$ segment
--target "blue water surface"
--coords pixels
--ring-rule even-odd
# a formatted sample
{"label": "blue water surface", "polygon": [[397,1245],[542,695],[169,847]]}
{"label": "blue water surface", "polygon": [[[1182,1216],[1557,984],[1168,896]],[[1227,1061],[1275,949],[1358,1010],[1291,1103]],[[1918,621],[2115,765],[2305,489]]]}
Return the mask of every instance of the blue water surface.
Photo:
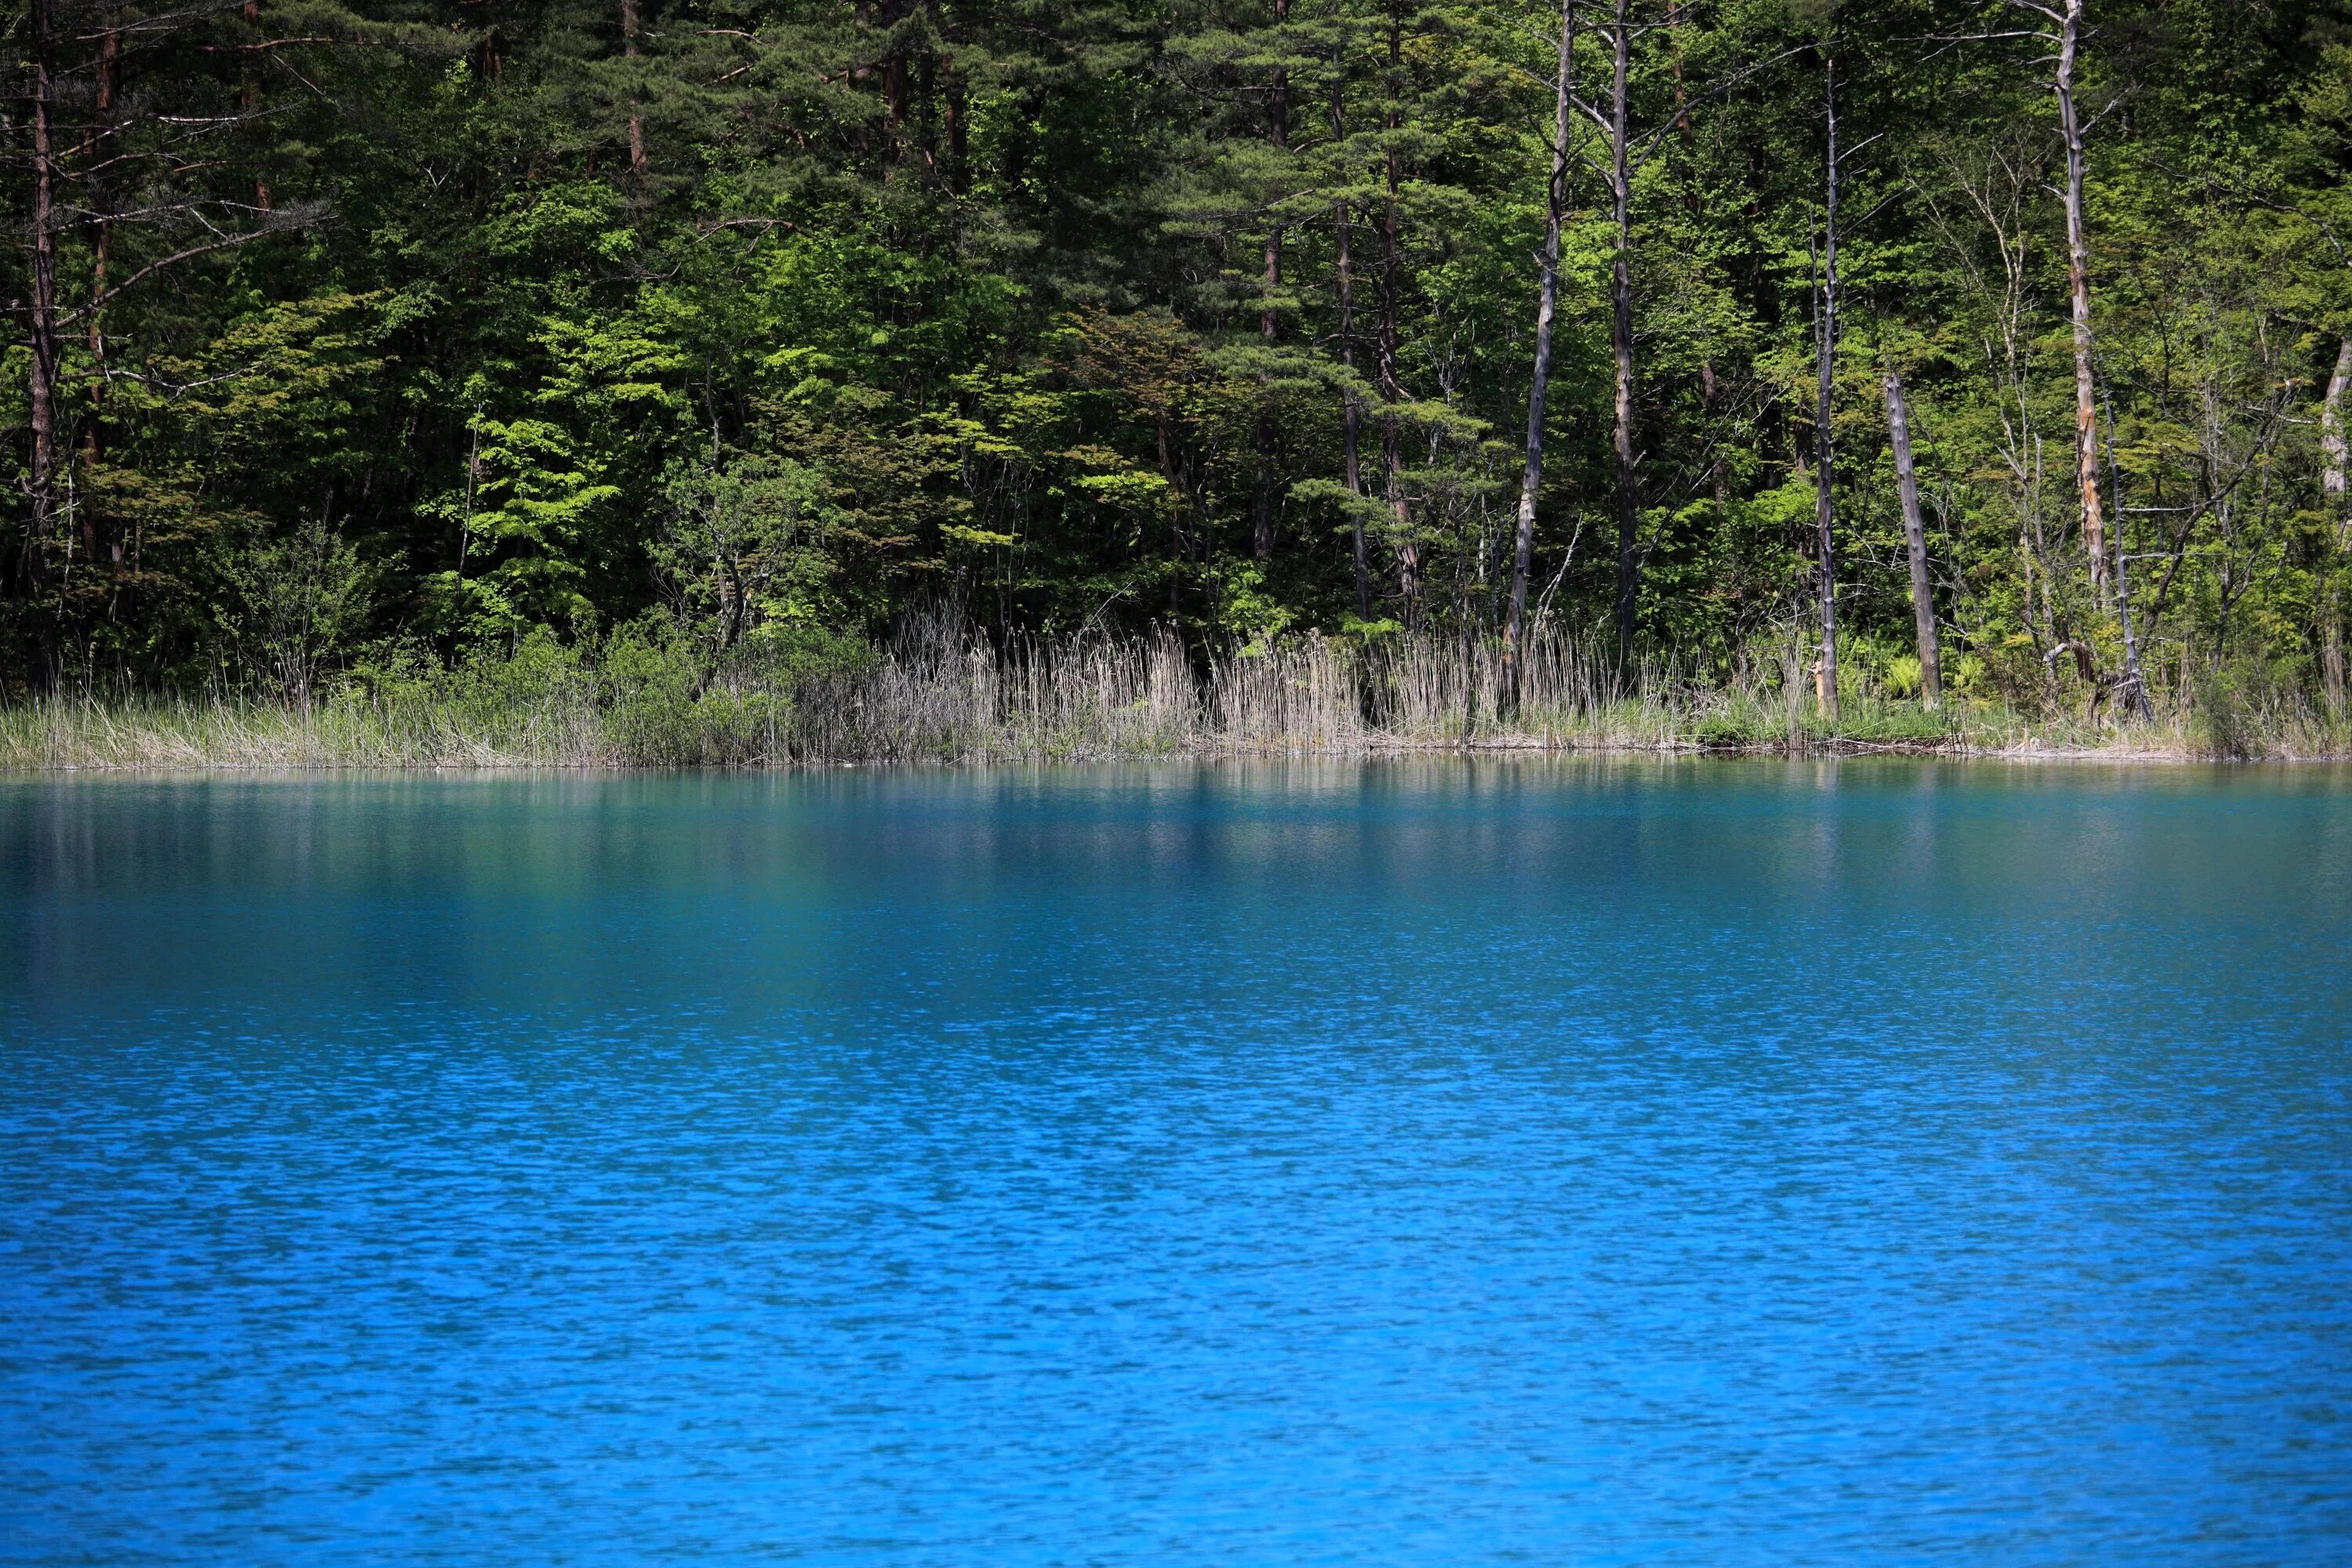
{"label": "blue water surface", "polygon": [[747,775],[24,781],[0,785],[0,1563],[2332,1563],[2352,1560],[2352,787],[2341,772],[1890,764],[1444,763]]}

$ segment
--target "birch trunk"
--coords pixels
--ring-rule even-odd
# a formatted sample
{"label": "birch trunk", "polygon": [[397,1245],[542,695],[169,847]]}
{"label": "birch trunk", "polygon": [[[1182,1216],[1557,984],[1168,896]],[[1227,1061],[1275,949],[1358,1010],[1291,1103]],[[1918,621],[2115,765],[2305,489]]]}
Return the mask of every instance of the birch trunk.
{"label": "birch trunk", "polygon": [[1615,245],[1612,275],[1612,351],[1614,364],[1614,453],[1618,510],[1618,573],[1615,616],[1620,668],[1630,667],[1635,626],[1639,500],[1633,443],[1633,341],[1630,269],[1630,197],[1628,102],[1631,29],[1628,0],[1615,0],[1612,22],[1612,81],[1611,123],[1612,185]]}
{"label": "birch trunk", "polygon": [[2077,410],[2076,466],[2085,551],[2089,558],[2095,595],[2104,602],[2108,592],[2109,567],[2096,455],[2092,328],[2084,205],[2084,167],[2082,132],[2074,89],[2084,0],[2066,0],[2060,33],[2056,88],[2066,160],[2065,204]]}
{"label": "birch trunk", "polygon": [[2147,689],[2140,655],[2140,645],[2133,624],[2125,521],[2121,501],[2120,479],[2113,450],[2114,424],[2111,401],[2103,380],[2099,388],[2105,406],[2105,455],[2108,486],[2107,496],[2115,510],[2114,583],[2124,647],[2124,674],[2121,696],[2125,706],[2144,719],[2152,718],[2152,707]]}
{"label": "birch trunk", "polygon": [[1560,243],[1570,146],[1571,70],[1575,0],[1563,0],[1556,78],[1555,125],[1548,188],[1547,224],[1540,267],[1539,293],[1530,388],[1528,433],[1506,622],[1502,642],[1502,684],[1505,701],[1515,706],[1518,697],[1521,649],[1530,566],[1535,510],[1541,476],[1548,385],[1550,372]]}
{"label": "birch trunk", "polygon": [[1942,697],[1939,636],[1934,605],[1905,391],[1898,370],[1889,367],[1885,374],[1884,382],[1892,450],[1895,462],[1908,556],[1917,651],[1922,669],[1922,694],[1927,707],[1940,707]]}
{"label": "birch trunk", "polygon": [[[2352,337],[2342,342],[2321,407],[2321,432],[2323,511],[2335,549],[2339,555],[2352,547],[2352,521],[2347,518],[2347,444],[2344,423],[2344,406],[2347,384],[2352,384]],[[2347,708],[2347,679],[2343,636],[2344,613],[2340,588],[2332,584],[2326,598],[2322,653],[2324,695],[2331,715],[2340,720]]]}
{"label": "birch trunk", "polygon": [[2321,412],[2322,484],[2324,513],[2338,549],[2352,547],[2352,537],[2347,537],[2346,509],[2348,468],[2352,468],[2352,461],[2347,461],[2347,442],[2344,424],[2344,406],[2347,386],[2352,384],[2352,337],[2342,342],[2324,397]]}
{"label": "birch trunk", "polygon": [[1816,422],[1816,473],[1821,639],[1819,695],[1829,723],[1834,728],[1839,719],[1835,595],[1832,396],[1838,323],[1837,236],[1839,189],[1839,167],[1833,56],[1824,59],[1827,113],[1827,170],[1825,239],[1818,342],[1819,381]]}

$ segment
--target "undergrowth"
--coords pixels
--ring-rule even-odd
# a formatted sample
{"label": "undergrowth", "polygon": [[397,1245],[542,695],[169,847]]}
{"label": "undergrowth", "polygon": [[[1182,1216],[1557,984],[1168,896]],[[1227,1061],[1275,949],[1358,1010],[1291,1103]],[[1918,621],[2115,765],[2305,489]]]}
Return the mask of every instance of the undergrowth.
{"label": "undergrowth", "polygon": [[991,645],[944,617],[915,626],[888,648],[816,634],[730,650],[723,658],[688,637],[632,633],[587,649],[540,637],[446,667],[412,654],[361,663],[301,703],[249,694],[64,700],[0,708],[0,766],[13,769],[230,767],[761,766],[832,761],[954,763],[1252,754],[1343,754],[1454,749],[1810,752],[1892,750],[1966,753],[2296,757],[2344,754],[2352,745],[2345,725],[2272,690],[2219,678],[2137,718],[2058,701],[2035,711],[1990,697],[1961,693],[1933,709],[1860,665],[1841,682],[1838,721],[1830,722],[1809,686],[1784,679],[1788,660],[1757,660],[1752,678],[1708,683],[1661,663],[1622,672],[1597,642],[1564,635],[1537,640],[1523,661],[1515,700],[1492,648],[1476,643],[1394,639],[1369,645],[1312,637],[1208,659],[1166,635]]}

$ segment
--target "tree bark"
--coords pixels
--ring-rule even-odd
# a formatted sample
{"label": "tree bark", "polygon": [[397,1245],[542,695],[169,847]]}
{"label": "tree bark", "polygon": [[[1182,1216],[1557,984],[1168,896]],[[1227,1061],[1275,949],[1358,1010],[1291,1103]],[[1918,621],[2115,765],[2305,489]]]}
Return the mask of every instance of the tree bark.
{"label": "tree bark", "polygon": [[970,185],[966,94],[961,78],[956,74],[952,57],[943,54],[938,61],[941,83],[941,103],[947,135],[948,184],[950,195],[960,199],[968,194]]}
{"label": "tree bark", "polygon": [[2140,645],[2135,632],[2128,585],[2128,558],[2118,470],[2114,457],[2112,405],[2103,379],[2099,389],[2105,403],[2105,465],[2107,472],[2108,498],[2115,509],[2115,590],[2124,646],[2124,681],[2122,695],[2125,705],[2144,718],[2152,718],[2152,706],[2147,690],[2140,657]]}
{"label": "tree bark", "polygon": [[[649,167],[639,101],[633,70],[631,84],[631,110],[627,127],[630,164],[633,174],[643,175]],[[621,9],[625,58],[633,60],[638,58],[640,21],[638,0],[622,0]]]}
{"label": "tree bark", "polygon": [[[249,67],[244,73],[241,103],[244,113],[249,117],[259,112],[260,87],[257,73]],[[257,207],[265,212],[272,208],[271,192],[265,176],[257,175],[255,182],[255,201]],[[247,26],[255,29],[257,42],[261,17],[259,0],[243,0],[242,16]]]}
{"label": "tree bark", "polygon": [[[1268,394],[1262,389],[1256,428],[1257,479],[1254,501],[1253,554],[1261,564],[1270,560],[1274,542],[1276,476],[1274,470],[1275,423],[1272,409],[1264,403]],[[1280,287],[1284,234],[1280,225],[1270,225],[1264,251],[1264,290],[1260,316],[1261,339],[1270,352],[1277,340],[1278,321],[1274,299]],[[1268,141],[1278,151],[1287,149],[1288,85],[1286,68],[1278,66],[1273,70],[1270,99]],[[1287,22],[1288,0],[1276,0],[1275,12],[1277,26]]]}
{"label": "tree bark", "polygon": [[1631,27],[1628,0],[1615,0],[1612,25],[1612,81],[1611,116],[1612,186],[1615,246],[1612,276],[1612,351],[1614,364],[1614,419],[1613,440],[1618,510],[1618,565],[1615,616],[1619,666],[1630,667],[1635,631],[1640,501],[1633,440],[1633,337],[1630,258],[1630,194],[1628,108]]}
{"label": "tree bark", "polygon": [[1562,0],[1556,82],[1555,123],[1548,184],[1546,232],[1541,263],[1526,448],[1506,621],[1502,641],[1502,679],[1504,701],[1516,707],[1518,696],[1525,612],[1530,570],[1535,512],[1543,459],[1546,410],[1558,290],[1558,274],[1570,145],[1571,73],[1575,0]]}
{"label": "tree bark", "polygon": [[1828,722],[1833,727],[1839,721],[1835,592],[1832,399],[1838,323],[1837,234],[1840,172],[1834,88],[1834,57],[1824,58],[1827,118],[1827,166],[1825,237],[1820,316],[1817,327],[1819,375],[1816,423],[1816,475],[1821,639],[1820,695]]}
{"label": "tree bark", "polygon": [[1917,652],[1922,669],[1922,693],[1926,706],[1939,708],[1943,694],[1939,641],[1911,439],[1906,395],[1899,372],[1891,366],[1885,372],[1884,382],[1890,435],[1908,555]]}
{"label": "tree bark", "polygon": [[[1360,472],[1360,410],[1351,384],[1342,385],[1344,479],[1349,498],[1354,581],[1360,622],[1370,620],[1370,589],[1362,506],[1363,493]],[[1339,310],[1339,350],[1343,369],[1351,380],[1355,365],[1353,348],[1353,290],[1351,263],[1351,219],[1349,203],[1343,197],[1334,205],[1336,278]],[[1345,145],[1344,107],[1345,78],[1339,55],[1335,48],[1330,120],[1334,146]]]}
{"label": "tree bark", "polygon": [[2066,0],[2060,33],[2056,88],[2066,160],[2065,204],[2077,408],[2076,463],[2085,551],[2089,558],[2095,595],[2104,602],[2109,589],[2105,522],[2099,488],[2095,432],[2095,380],[2084,201],[2084,171],[2082,130],[2073,90],[2084,0]]}
{"label": "tree bark", "polygon": [[2352,460],[2347,460],[2347,443],[2344,422],[2344,407],[2347,387],[2352,385],[2352,336],[2343,341],[2326,390],[2321,411],[2321,437],[2323,510],[2337,549],[2352,548],[2352,536],[2347,536],[2346,508],[2348,470],[2352,470]]}
{"label": "tree bark", "polygon": [[29,412],[31,458],[28,479],[30,514],[24,562],[29,586],[45,584],[57,515],[58,349],[55,239],[56,174],[52,116],[54,96],[50,0],[30,0],[29,29],[32,61],[32,112],[33,191]]}
{"label": "tree bark", "polygon": [[[84,474],[94,473],[102,458],[103,413],[108,393],[104,303],[114,226],[106,216],[101,180],[94,174],[90,180],[92,205],[96,209],[91,284],[86,338],[93,361],[89,415],[83,436]],[[121,30],[110,27],[100,37],[92,127],[89,142],[91,165],[106,167],[112,131],[111,122],[120,83]],[[80,524],[85,557],[94,562],[100,555],[98,509],[85,501],[80,510]],[[111,542],[110,556],[117,565],[121,562],[122,547],[119,539]]]}
{"label": "tree bark", "polygon": [[1399,300],[1401,257],[1399,240],[1401,168],[1395,134],[1402,123],[1399,98],[1402,60],[1401,17],[1392,0],[1390,9],[1389,68],[1385,155],[1386,195],[1381,228],[1382,245],[1381,309],[1378,371],[1384,405],[1383,453],[1405,626],[1416,626],[1420,588],[1417,542],[1412,539],[1402,471],[1402,433],[1396,408],[1402,398],[1397,367],[1399,342]]}
{"label": "tree bark", "polygon": [[[2352,453],[2348,453],[2343,412],[2347,386],[2352,386],[2352,336],[2342,341],[2321,406],[2322,504],[2330,541],[2338,557],[2352,547],[2352,519],[2347,516],[2347,470],[2352,470]],[[2331,715],[2340,720],[2347,710],[2347,663],[2343,643],[2344,610],[2340,587],[2332,583],[2324,607],[2322,658],[2323,692]]]}

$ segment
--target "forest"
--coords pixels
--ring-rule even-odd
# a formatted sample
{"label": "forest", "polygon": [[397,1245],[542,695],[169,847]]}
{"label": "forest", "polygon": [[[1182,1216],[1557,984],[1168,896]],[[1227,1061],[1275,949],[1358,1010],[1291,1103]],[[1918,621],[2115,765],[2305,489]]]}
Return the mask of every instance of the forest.
{"label": "forest", "polygon": [[973,712],[1148,750],[1209,725],[1276,742],[1375,733],[1748,742],[1783,736],[2195,735],[2207,750],[2344,750],[2352,568],[2344,411],[2352,353],[2352,6],[2323,0],[26,0],[9,23],[5,550],[0,556],[0,725],[173,704],[363,725],[459,710],[655,760],[915,751]]}

